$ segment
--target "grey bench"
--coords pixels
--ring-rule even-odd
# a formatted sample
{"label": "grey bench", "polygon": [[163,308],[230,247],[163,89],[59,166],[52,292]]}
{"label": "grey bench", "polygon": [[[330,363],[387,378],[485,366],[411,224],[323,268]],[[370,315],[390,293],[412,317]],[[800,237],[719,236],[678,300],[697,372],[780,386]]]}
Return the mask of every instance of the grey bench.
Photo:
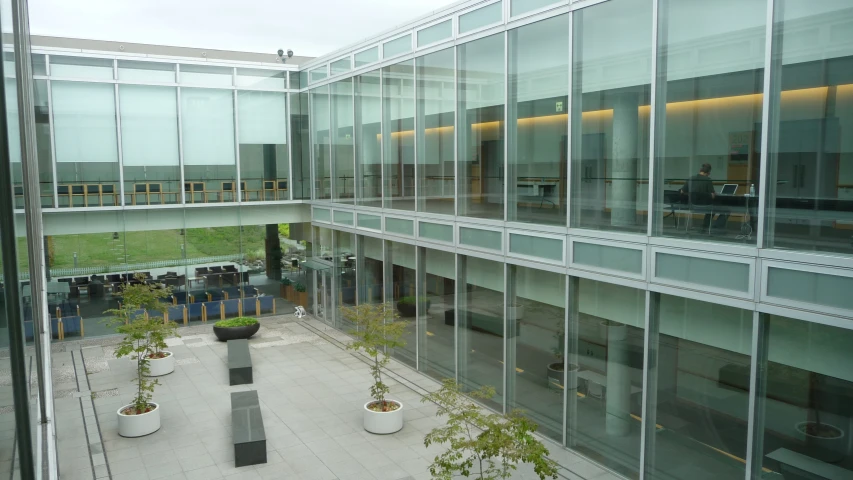
{"label": "grey bench", "polygon": [[266,443],[265,434],[258,396],[256,391],[231,392],[232,428],[234,450],[235,466],[239,467],[267,463]]}
{"label": "grey bench", "polygon": [[228,364],[230,385],[253,384],[253,379],[252,362],[247,339],[227,340],[228,352]]}
{"label": "grey bench", "polygon": [[791,479],[812,479],[841,480],[849,480],[853,479],[853,472],[844,468],[831,464],[819,460],[784,448],[780,448],[766,455],[766,457],[778,462],[782,475],[786,480]]}

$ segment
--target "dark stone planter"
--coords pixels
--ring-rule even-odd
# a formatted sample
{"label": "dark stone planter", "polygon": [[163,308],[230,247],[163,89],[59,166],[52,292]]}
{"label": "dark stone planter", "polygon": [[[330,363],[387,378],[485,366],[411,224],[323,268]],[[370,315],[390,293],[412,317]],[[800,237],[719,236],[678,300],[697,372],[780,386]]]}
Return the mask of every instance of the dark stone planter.
{"label": "dark stone planter", "polygon": [[[402,318],[403,317],[416,317],[416,304],[403,303],[399,302],[397,304],[397,308]],[[430,302],[428,299],[425,303],[425,307],[426,311],[424,314],[428,313],[430,306]]]}
{"label": "dark stone planter", "polygon": [[236,327],[218,327],[214,326],[213,329],[216,336],[220,341],[225,341],[239,339],[248,339],[258,332],[261,324],[259,323],[253,325]]}

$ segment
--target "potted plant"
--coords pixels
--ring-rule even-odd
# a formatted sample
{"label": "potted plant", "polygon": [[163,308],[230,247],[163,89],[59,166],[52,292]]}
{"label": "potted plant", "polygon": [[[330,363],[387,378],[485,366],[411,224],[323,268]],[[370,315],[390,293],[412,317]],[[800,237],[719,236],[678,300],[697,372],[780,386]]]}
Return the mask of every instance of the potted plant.
{"label": "potted plant", "polygon": [[382,371],[389,363],[391,350],[406,345],[402,339],[408,324],[398,321],[398,316],[391,304],[363,304],[357,306],[340,308],[343,317],[351,323],[355,329],[351,333],[355,339],[346,348],[364,353],[371,359],[370,370],[373,381],[370,390],[372,400],[365,403],[363,409],[363,425],[366,431],[376,434],[388,434],[398,432],[403,427],[403,404],[398,401],[385,398],[391,389],[383,382]]}
{"label": "potted plant", "polygon": [[[535,474],[542,480],[548,477],[557,479],[558,464],[548,457],[549,451],[534,434],[538,426],[523,416],[521,410],[514,410],[506,414],[488,413],[461,393],[459,386],[454,379],[445,379],[440,390],[427,394],[421,401],[434,403],[438,405],[437,416],[447,416],[446,424],[435,428],[425,436],[424,445],[428,447],[433,444],[449,444],[447,450],[436,457],[428,469],[434,478],[454,478],[458,475],[490,480],[510,478],[520,462],[532,464]],[[496,390],[488,385],[467,394],[476,401],[484,401],[493,397]]]}
{"label": "potted plant", "polygon": [[293,288],[296,293],[295,298],[296,296],[296,305],[301,306],[308,308],[306,306],[308,302],[307,297],[307,293],[305,285],[300,282],[296,282]]}
{"label": "potted plant", "polygon": [[840,428],[824,422],[821,416],[822,407],[821,403],[822,383],[823,375],[815,372],[809,372],[809,400],[809,418],[804,422],[797,423],[795,427],[798,438],[805,441],[807,455],[828,463],[835,463],[844,459],[846,455],[846,442],[844,438],[844,431]]}
{"label": "potted plant", "polygon": [[169,296],[169,290],[142,283],[124,285],[123,294],[123,301],[119,308],[107,310],[112,316],[109,321],[123,337],[115,352],[117,358],[129,357],[137,363],[135,368],[137,389],[132,402],[117,409],[119,435],[126,437],[139,437],[153,433],[160,429],[160,406],[152,400],[152,395],[158,381],[148,377],[169,373],[174,370],[174,355],[166,349],[165,338],[176,330],[172,322],[165,323],[163,318],[146,313],[146,311],[163,311],[168,307],[158,299]]}
{"label": "potted plant", "polygon": [[291,279],[287,277],[283,277],[280,282],[280,296],[286,300],[291,301],[292,292],[293,288]]}
{"label": "potted plant", "polygon": [[[402,317],[414,317],[417,315],[416,308],[418,297],[412,296],[406,296],[400,298],[397,302],[397,309]],[[431,303],[427,297],[423,296],[420,299],[422,305],[425,306],[424,314],[428,313]]]}
{"label": "potted plant", "polygon": [[260,325],[257,319],[250,317],[238,317],[233,319],[221,320],[215,323],[213,329],[215,336],[221,341],[225,341],[237,339],[248,339],[258,332]]}
{"label": "potted plant", "polygon": [[[565,367],[564,357],[565,353],[564,342],[563,319],[558,320],[558,330],[553,336],[557,343],[556,347],[552,348],[552,353],[557,361],[549,364],[547,367],[547,375],[549,388],[556,391],[562,390],[563,386]],[[580,370],[578,365],[569,363],[567,378],[570,392],[577,390],[577,372]]]}

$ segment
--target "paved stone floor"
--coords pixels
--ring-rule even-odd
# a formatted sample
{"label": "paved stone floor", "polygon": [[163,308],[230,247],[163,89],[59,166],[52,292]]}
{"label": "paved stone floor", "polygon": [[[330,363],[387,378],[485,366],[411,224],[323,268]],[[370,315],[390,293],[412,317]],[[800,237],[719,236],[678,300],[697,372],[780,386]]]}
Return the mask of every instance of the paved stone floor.
{"label": "paved stone floor", "polygon": [[[371,380],[363,358],[343,348],[349,337],[314,319],[297,320],[290,315],[262,318],[262,330],[250,342],[254,371],[254,385],[228,386],[227,345],[216,341],[210,324],[180,328],[181,337],[168,340],[177,359],[176,372],[161,378],[153,399],[162,407],[162,428],[145,438],[127,439],[117,435],[116,411],[130,400],[134,391],[132,361],[113,357],[115,338],[93,339],[78,344],[68,343],[53,352],[60,470],[62,480],[111,478],[117,480],[192,479],[387,479],[429,479],[428,466],[442,446],[423,447],[423,436],[441,421],[435,414],[435,406],[421,403],[422,393],[436,389],[439,383],[394,360],[389,373],[390,397],[405,403],[405,427],[398,433],[385,436],[369,434],[362,429],[362,410]],[[268,464],[235,468],[231,438],[230,391],[258,390],[267,440]],[[561,463],[561,478],[607,480],[620,478],[545,439],[554,459]],[[514,478],[534,478],[532,470],[521,466]]]}

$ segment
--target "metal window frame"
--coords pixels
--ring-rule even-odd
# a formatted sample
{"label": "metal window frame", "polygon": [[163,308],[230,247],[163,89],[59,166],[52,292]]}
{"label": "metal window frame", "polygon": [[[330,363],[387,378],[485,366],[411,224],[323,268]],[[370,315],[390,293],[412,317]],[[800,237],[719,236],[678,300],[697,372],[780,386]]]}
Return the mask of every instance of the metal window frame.
{"label": "metal window frame", "polygon": [[[567,265],[571,268],[581,270],[588,270],[603,274],[624,277],[644,282],[648,280],[648,258],[646,245],[642,244],[630,243],[615,241],[583,238],[583,237],[569,236],[566,243],[567,251],[566,255],[567,261]],[[609,247],[637,251],[641,253],[641,271],[639,274],[625,270],[617,270],[601,267],[586,263],[580,263],[575,260],[574,247],[576,243]]]}
{"label": "metal window frame", "polygon": [[797,263],[763,259],[760,263],[760,276],[761,286],[758,297],[759,303],[767,305],[774,305],[849,318],[853,317],[853,310],[829,306],[797,300],[793,300],[772,296],[768,293],[769,269],[773,268],[777,269],[795,271],[853,279],[853,270]]}
{"label": "metal window frame", "polygon": [[[354,228],[356,227],[355,211],[354,213],[352,210],[344,210],[336,208],[332,210],[332,215],[331,219],[333,224],[345,227]],[[338,220],[337,215],[338,213],[350,215],[350,223],[343,222]]]}
{"label": "metal window frame", "polygon": [[512,10],[513,5],[517,0],[507,0],[508,6],[507,11],[508,15],[507,17],[509,21],[521,20],[529,17],[548,12],[561,7],[570,7],[570,5],[573,0],[551,0],[552,3],[535,9],[529,10],[513,15]]}
{"label": "metal window frame", "polygon": [[[386,234],[409,238],[409,237],[413,238],[413,239],[417,237],[417,223],[414,218],[410,218],[403,215],[391,214],[383,214],[383,233]],[[401,233],[387,230],[387,219],[397,220],[407,222],[411,222],[412,226],[412,233],[410,234]]]}
{"label": "metal window frame", "polygon": [[[455,223],[455,237],[458,248],[463,248],[489,255],[496,255],[505,256],[507,246],[506,245],[505,233],[503,228],[482,228],[479,226],[472,226],[471,224]],[[462,237],[461,230],[463,228],[471,230],[479,230],[498,234],[501,241],[501,246],[500,250],[491,249],[467,243],[461,241]]]}
{"label": "metal window frame", "polygon": [[[438,45],[452,41],[456,39],[456,34],[457,30],[456,25],[456,16],[451,14],[439,19],[419,26],[413,30],[415,52],[421,51],[432,47]],[[423,45],[419,45],[419,34],[423,31],[450,21],[450,35],[429,43]]]}
{"label": "metal window frame", "polygon": [[[471,7],[458,11],[453,15],[457,19],[456,24],[455,38],[457,39],[470,36],[490,29],[499,26],[504,25],[507,17],[506,12],[506,2],[503,0],[496,0],[489,2],[475,5]],[[481,9],[487,8],[497,3],[501,3],[501,18],[497,21],[463,32],[459,30],[461,17],[465,15]]]}
{"label": "metal window frame", "polygon": [[[687,289],[694,289],[723,296],[731,296],[751,301],[755,301],[755,279],[757,268],[757,260],[753,257],[744,257],[729,255],[723,255],[692,250],[675,249],[652,246],[649,250],[649,256],[648,260],[649,266],[648,277],[650,283]],[[658,254],[677,256],[687,259],[703,259],[732,264],[748,265],[747,290],[744,292],[732,289],[727,289],[706,284],[693,283],[685,281],[671,279],[658,276],[656,270]]]}
{"label": "metal window frame", "polygon": [[[540,232],[533,233],[529,231],[506,228],[504,230],[505,237],[503,242],[506,246],[505,257],[510,257],[554,264],[565,267],[567,265],[566,246],[566,236],[557,234],[548,234]],[[559,250],[561,258],[557,260],[547,257],[542,257],[514,252],[511,249],[511,242],[513,234],[514,235],[536,239],[544,239],[553,240],[559,242],[560,246]]]}
{"label": "metal window frame", "polygon": [[[314,222],[323,223],[325,227],[325,225],[331,225],[333,217],[331,213],[333,209],[325,207],[312,206],[311,218],[311,222],[314,223]],[[317,217],[317,211],[327,211],[329,220],[325,220]]]}
{"label": "metal window frame", "polygon": [[[377,63],[381,62],[381,52],[380,43],[376,43],[372,45],[362,49],[353,51],[352,55],[353,61],[353,66],[352,70],[359,70],[363,68],[368,67]],[[365,63],[361,65],[356,65],[356,57],[361,54],[374,49],[376,49],[376,59],[372,61]]]}
{"label": "metal window frame", "polygon": [[[406,30],[405,32],[401,32],[394,36],[388,37],[387,39],[383,39],[380,43],[381,46],[380,51],[382,61],[391,60],[411,54],[415,52],[415,42],[413,32],[412,30]],[[386,55],[386,45],[405,38],[407,35],[409,38],[409,50],[391,55]]]}
{"label": "metal window frame", "polygon": [[[456,245],[456,233],[455,222],[449,221],[437,221],[430,219],[417,218],[416,225],[417,238],[446,245]],[[424,237],[421,232],[421,223],[425,223],[443,226],[450,227],[451,231],[451,240],[449,241],[442,240],[431,237]]]}

